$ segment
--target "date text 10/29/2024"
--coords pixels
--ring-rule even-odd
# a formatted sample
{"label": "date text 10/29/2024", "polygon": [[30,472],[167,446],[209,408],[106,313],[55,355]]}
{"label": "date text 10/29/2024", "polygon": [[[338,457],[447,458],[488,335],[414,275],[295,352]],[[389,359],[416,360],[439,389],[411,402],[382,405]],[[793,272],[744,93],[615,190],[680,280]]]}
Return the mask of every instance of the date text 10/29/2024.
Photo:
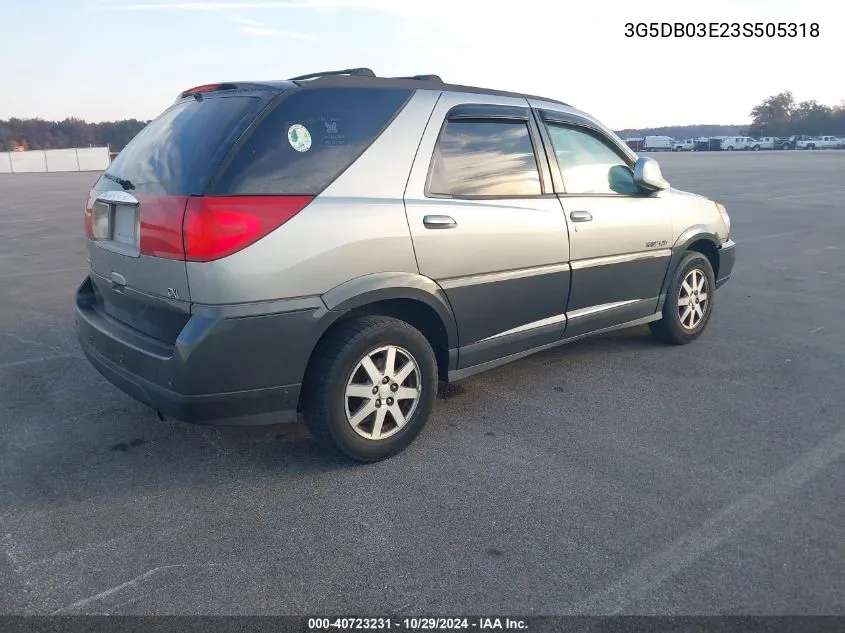
{"label": "date text 10/29/2024", "polygon": [[470,618],[463,617],[451,618],[437,618],[416,617],[399,619],[385,618],[308,618],[308,631],[355,630],[384,631],[395,630],[422,631],[477,630],[501,630],[528,631],[528,625],[524,620],[518,619],[492,617]]}
{"label": "date text 10/29/2024", "polygon": [[796,38],[816,38],[820,36],[820,28],[818,23],[770,22],[743,23],[729,22],[642,22],[640,23],[626,23],[624,30],[625,37],[654,38]]}

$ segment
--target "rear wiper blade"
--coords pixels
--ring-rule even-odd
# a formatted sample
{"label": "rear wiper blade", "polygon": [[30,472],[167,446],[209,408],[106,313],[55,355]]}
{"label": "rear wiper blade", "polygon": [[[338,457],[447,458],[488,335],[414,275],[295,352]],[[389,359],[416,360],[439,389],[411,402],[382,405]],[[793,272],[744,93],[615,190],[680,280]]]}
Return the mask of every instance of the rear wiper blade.
{"label": "rear wiper blade", "polygon": [[102,175],[106,178],[115,182],[121,186],[126,191],[135,189],[134,184],[130,180],[118,177],[108,173],[107,171]]}

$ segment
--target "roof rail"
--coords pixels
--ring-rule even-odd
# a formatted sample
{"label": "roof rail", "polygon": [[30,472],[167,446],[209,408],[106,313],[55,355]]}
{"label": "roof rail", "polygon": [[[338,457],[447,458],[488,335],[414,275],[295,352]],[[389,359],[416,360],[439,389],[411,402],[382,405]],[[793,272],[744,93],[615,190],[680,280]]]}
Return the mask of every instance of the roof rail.
{"label": "roof rail", "polygon": [[368,77],[376,77],[374,71],[368,68],[352,68],[341,70],[320,72],[312,73],[295,77],[289,79],[289,81],[293,81],[313,79],[325,76],[338,75],[348,75]]}
{"label": "roof rail", "polygon": [[439,83],[444,83],[442,79],[439,75],[433,74],[424,74],[422,75],[407,76],[399,77],[395,77],[395,79],[406,79],[424,81],[431,81]]}

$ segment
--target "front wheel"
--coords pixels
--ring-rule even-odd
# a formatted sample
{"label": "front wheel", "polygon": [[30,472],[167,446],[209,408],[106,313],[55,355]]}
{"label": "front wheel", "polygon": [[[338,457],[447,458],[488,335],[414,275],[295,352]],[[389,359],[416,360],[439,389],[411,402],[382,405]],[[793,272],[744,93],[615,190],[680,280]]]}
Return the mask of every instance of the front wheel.
{"label": "front wheel", "polygon": [[438,375],[435,355],[427,339],[417,329],[398,319],[380,316],[367,316],[341,324],[320,344],[303,386],[302,411],[305,423],[317,441],[327,447],[337,449],[352,459],[362,462],[374,462],[388,458],[404,450],[416,437],[425,425],[434,406],[438,384]]}
{"label": "front wheel", "polygon": [[650,323],[651,332],[657,338],[665,342],[680,345],[690,343],[699,337],[706,327],[712,313],[715,288],[715,275],[709,260],[702,253],[690,252],[682,259],[675,272],[668,289],[660,320]]}

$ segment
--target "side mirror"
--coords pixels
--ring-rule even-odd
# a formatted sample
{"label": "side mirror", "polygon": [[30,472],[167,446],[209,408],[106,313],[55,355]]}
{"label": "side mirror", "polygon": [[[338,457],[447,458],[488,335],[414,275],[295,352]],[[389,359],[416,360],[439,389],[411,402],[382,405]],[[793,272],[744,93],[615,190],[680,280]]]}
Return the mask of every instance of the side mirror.
{"label": "side mirror", "polygon": [[636,162],[634,168],[634,180],[637,185],[643,189],[650,191],[656,191],[668,189],[670,185],[663,177],[659,164],[655,159],[648,157],[639,157]]}

